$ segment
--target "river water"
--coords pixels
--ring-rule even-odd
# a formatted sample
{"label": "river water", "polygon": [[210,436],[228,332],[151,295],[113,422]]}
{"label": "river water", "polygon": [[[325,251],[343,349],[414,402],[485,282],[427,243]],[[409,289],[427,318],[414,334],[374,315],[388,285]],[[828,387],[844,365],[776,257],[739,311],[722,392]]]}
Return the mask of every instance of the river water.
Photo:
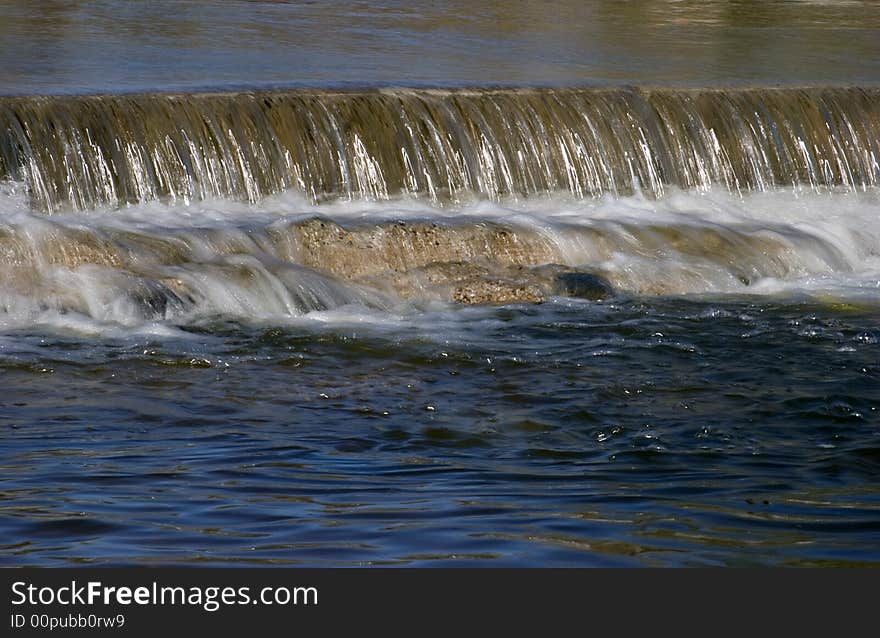
{"label": "river water", "polygon": [[0,2],[0,547],[2,564],[56,566],[80,564],[537,566],[876,565],[880,557],[880,131],[880,8],[873,2],[644,2],[467,3],[105,2]]}

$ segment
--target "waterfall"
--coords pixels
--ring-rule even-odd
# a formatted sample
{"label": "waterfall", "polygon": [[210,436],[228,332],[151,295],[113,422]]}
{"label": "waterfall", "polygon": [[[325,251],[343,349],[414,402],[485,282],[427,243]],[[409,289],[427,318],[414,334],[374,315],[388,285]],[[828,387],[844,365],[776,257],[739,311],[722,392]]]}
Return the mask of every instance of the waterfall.
{"label": "waterfall", "polygon": [[296,189],[315,202],[337,198],[382,200],[408,194],[443,204],[475,197],[493,200],[563,192],[579,198],[640,193],[659,198],[670,188],[706,190],[715,184],[742,193],[780,188],[864,190],[880,182],[880,89],[846,88],[683,90],[626,88],[622,89],[563,89],[299,91],[175,95],[159,94],[65,97],[0,97],[0,179],[26,183],[33,209],[47,212],[112,207],[155,200],[185,202],[214,197],[254,201],[287,189]]}

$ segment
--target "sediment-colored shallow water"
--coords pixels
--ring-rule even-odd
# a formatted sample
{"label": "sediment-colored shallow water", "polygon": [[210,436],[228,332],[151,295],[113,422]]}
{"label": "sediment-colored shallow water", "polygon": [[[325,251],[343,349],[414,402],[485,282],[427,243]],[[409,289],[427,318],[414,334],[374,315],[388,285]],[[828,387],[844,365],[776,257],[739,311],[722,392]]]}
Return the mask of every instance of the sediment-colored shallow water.
{"label": "sediment-colored shallow water", "polygon": [[[162,15],[111,3],[7,3],[0,11],[0,37],[20,48],[0,47],[0,423],[0,561],[8,565],[134,564],[579,566],[876,565],[880,556],[880,111],[871,3],[644,2],[638,15],[611,2],[559,3],[554,27],[534,20],[535,8],[481,3],[439,16],[429,5],[187,2]],[[296,39],[321,27],[327,38]]]}

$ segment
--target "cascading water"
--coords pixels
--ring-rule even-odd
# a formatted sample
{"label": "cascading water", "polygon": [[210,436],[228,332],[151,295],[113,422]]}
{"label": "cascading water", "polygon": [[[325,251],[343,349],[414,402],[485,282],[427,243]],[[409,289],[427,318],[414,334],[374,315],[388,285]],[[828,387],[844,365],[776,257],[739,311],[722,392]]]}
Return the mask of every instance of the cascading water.
{"label": "cascading water", "polygon": [[870,1],[618,0],[320,2],[7,0],[0,7],[0,562],[20,566],[132,565],[769,566],[878,565],[880,516],[880,3]]}
{"label": "cascading water", "polygon": [[821,89],[661,90],[507,90],[323,92],[310,91],[220,94],[0,98],[0,176],[25,182],[36,210],[83,210],[163,199],[186,202],[204,198],[229,197],[253,202],[286,189],[297,189],[315,202],[332,197],[386,199],[403,194],[424,196],[436,202],[456,201],[474,196],[492,199],[562,192],[581,197],[641,192],[658,198],[671,187],[705,190],[716,184],[737,192],[764,191],[779,187],[861,190],[878,185],[880,176],[880,89]]}
{"label": "cascading water", "polygon": [[[711,90],[573,89],[303,91],[215,94],[0,98],[0,173],[19,212],[2,222],[4,303],[20,323],[48,310],[131,324],[154,319],[184,321],[206,316],[266,318],[306,313],[352,303],[387,309],[394,299],[436,299],[480,303],[534,302],[573,292],[561,282],[572,273],[593,279],[585,295],[735,293],[777,290],[780,282],[848,281],[871,284],[880,241],[871,224],[880,172],[880,90],[818,88]],[[859,210],[834,217],[843,200]],[[381,219],[356,219],[365,206]]]}

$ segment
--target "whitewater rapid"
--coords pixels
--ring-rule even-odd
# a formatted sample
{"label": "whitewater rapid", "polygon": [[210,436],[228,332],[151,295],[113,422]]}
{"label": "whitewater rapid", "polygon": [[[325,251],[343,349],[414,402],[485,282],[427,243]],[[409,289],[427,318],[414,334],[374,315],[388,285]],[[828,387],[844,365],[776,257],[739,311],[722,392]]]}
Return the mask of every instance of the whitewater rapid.
{"label": "whitewater rapid", "polygon": [[[453,309],[465,303],[535,303],[573,295],[596,300],[625,296],[749,297],[875,306],[880,300],[880,228],[875,224],[880,204],[877,191],[826,194],[788,188],[742,195],[718,188],[707,191],[673,191],[661,199],[639,195],[581,200],[566,194],[441,206],[409,197],[385,202],[337,201],[315,204],[293,190],[251,204],[226,200],[204,200],[189,204],[155,202],[52,216],[32,211],[23,185],[6,183],[0,195],[0,255],[4,264],[0,294],[0,323],[9,330],[35,325],[89,332],[128,330],[168,332],[214,320],[267,323],[288,322],[311,316],[320,321],[357,316],[419,317],[437,304]],[[567,272],[595,278],[598,289],[561,286]]]}

